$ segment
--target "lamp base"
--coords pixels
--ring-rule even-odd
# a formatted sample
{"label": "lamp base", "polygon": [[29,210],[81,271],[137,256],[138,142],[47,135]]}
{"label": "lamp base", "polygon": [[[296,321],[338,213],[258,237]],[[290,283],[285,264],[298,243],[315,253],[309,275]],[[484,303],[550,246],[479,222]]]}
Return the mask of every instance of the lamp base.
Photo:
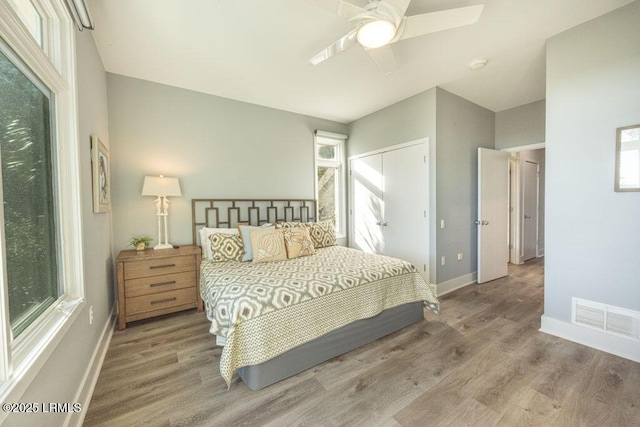
{"label": "lamp base", "polygon": [[163,244],[159,244],[154,247],[154,250],[163,249],[171,249],[174,247],[170,244],[166,243],[161,243]]}

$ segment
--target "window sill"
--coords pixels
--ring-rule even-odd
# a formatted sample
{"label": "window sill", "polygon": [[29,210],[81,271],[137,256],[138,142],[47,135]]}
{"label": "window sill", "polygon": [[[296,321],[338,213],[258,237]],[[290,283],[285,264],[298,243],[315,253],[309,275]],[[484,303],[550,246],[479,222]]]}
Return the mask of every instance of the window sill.
{"label": "window sill", "polygon": [[[59,300],[43,314],[38,322],[24,332],[27,336],[22,340],[18,340],[13,349],[14,368],[12,374],[0,384],[0,402],[19,402],[24,393],[66,334],[84,307],[84,299],[72,299],[68,297]],[[0,425],[8,414],[0,411]]]}

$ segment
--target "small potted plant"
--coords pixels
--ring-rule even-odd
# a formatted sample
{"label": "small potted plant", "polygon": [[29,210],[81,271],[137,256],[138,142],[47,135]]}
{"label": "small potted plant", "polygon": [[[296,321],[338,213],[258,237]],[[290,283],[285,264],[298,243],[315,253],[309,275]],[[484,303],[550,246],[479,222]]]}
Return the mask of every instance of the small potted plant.
{"label": "small potted plant", "polygon": [[153,239],[147,236],[143,237],[135,237],[131,239],[130,245],[135,247],[137,251],[143,251],[147,246],[148,248],[149,244]]}

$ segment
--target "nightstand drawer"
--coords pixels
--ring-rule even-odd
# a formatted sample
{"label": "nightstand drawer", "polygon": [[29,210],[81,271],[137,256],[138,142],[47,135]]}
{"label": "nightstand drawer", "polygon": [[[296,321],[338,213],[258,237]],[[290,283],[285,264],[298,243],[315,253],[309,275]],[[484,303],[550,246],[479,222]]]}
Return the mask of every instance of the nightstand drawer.
{"label": "nightstand drawer", "polygon": [[177,290],[146,295],[129,298],[126,298],[127,316],[133,316],[137,314],[163,309],[175,306],[179,306],[191,304],[196,308],[197,302],[197,292],[195,286],[190,288],[178,289]]}
{"label": "nightstand drawer", "polygon": [[189,271],[191,272],[178,273],[134,279],[126,280],[125,287],[125,295],[127,298],[163,292],[190,287],[195,287],[196,283],[196,271]]}
{"label": "nightstand drawer", "polygon": [[188,256],[178,256],[167,258],[150,259],[126,263],[124,270],[124,279],[126,280],[138,278],[169,274],[196,270],[196,262],[194,256],[186,255]]}

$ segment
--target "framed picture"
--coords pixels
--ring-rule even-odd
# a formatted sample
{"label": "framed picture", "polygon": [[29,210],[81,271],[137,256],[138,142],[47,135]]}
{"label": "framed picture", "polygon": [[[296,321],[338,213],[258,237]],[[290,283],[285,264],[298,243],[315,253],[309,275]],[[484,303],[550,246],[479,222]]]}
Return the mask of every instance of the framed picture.
{"label": "framed picture", "polygon": [[109,151],[96,135],[91,135],[92,178],[93,186],[93,209],[94,213],[100,213],[109,212],[111,203],[110,190],[110,164]]}

